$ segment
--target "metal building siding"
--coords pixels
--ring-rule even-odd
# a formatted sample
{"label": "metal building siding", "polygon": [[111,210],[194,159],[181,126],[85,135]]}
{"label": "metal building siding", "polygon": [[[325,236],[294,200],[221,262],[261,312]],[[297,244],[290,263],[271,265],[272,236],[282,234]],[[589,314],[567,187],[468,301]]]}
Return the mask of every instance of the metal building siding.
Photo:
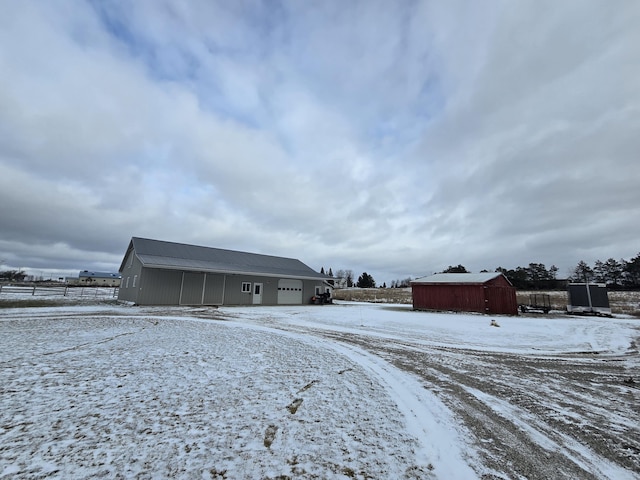
{"label": "metal building siding", "polygon": [[180,305],[202,305],[205,282],[205,274],[200,272],[184,272],[181,286]]}
{"label": "metal building siding", "polygon": [[440,310],[497,314],[517,315],[517,303],[515,290],[504,277],[499,277],[483,284],[457,284],[453,283],[441,284],[412,284],[413,308],[418,310],[422,309],[429,310]]}
{"label": "metal building siding", "polygon": [[145,268],[143,271],[138,294],[138,299],[136,303],[140,305],[178,305],[180,298],[180,291],[182,279],[182,272],[178,271]]}
{"label": "metal building siding", "polygon": [[204,298],[203,299],[205,305],[222,305],[225,286],[225,276],[218,274],[210,274],[206,274]]}
{"label": "metal building siding", "polygon": [[[138,303],[138,294],[142,272],[142,265],[135,255],[133,251],[130,251],[123,263],[124,267],[120,271],[121,277],[121,284],[118,293],[118,300]],[[136,287],[132,287],[135,279]]]}
{"label": "metal building siding", "polygon": [[482,285],[454,285],[456,284],[442,285],[434,284],[432,285],[414,285],[412,289],[413,297],[413,305],[415,309],[443,310],[476,312],[485,313],[485,303],[484,290]]}
{"label": "metal building siding", "polygon": [[491,286],[485,287],[486,303],[487,308],[486,313],[495,314],[518,315],[518,308],[515,288],[508,286]]}
{"label": "metal building siding", "polygon": [[[277,280],[267,277],[236,275],[226,275],[226,282],[224,300],[225,305],[253,305],[253,287],[254,283],[263,283],[262,305],[275,304],[277,297],[272,299],[272,290],[270,287],[270,283],[276,282],[275,290],[277,295]],[[242,292],[242,282],[252,283],[250,292]]]}

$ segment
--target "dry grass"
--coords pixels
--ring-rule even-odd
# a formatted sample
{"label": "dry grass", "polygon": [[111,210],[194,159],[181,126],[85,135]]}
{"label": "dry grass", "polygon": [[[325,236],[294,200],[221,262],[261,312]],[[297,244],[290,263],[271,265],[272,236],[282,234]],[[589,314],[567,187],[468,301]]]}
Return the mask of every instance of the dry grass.
{"label": "dry grass", "polygon": [[[411,288],[395,289],[369,288],[371,289],[350,288],[348,289],[336,289],[333,296],[336,300],[369,302],[374,303],[383,303],[412,304]],[[640,318],[640,291],[609,291],[608,294],[611,307],[612,313],[632,315]],[[517,300],[519,304],[529,304],[529,295],[534,293],[541,294],[541,293],[550,295],[551,306],[553,310],[565,311],[567,304],[567,292],[563,290],[559,291],[517,291]]]}
{"label": "dry grass", "polygon": [[335,289],[333,295],[335,300],[356,301],[375,303],[385,303],[412,304],[411,288],[389,288],[385,289],[381,288],[350,288],[346,289]]}

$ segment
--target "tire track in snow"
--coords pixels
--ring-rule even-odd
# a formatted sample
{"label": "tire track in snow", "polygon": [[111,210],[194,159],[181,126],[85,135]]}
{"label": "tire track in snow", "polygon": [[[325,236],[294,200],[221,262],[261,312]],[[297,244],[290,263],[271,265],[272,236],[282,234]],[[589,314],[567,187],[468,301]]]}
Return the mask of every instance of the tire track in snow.
{"label": "tire track in snow", "polygon": [[[495,474],[507,473],[528,478],[605,478],[626,479],[637,478],[632,471],[622,467],[610,458],[610,449],[604,446],[615,437],[615,433],[604,431],[600,426],[596,432],[577,434],[587,425],[595,425],[589,415],[600,408],[596,405],[580,412],[584,417],[579,425],[560,425],[549,418],[549,401],[568,399],[568,393],[561,389],[559,382],[563,382],[565,390],[574,377],[581,379],[584,374],[578,366],[583,363],[583,358],[563,364],[552,358],[524,359],[517,356],[499,353],[458,351],[411,346],[406,343],[363,336],[354,337],[324,332],[323,334],[338,341],[351,343],[386,358],[403,371],[410,372],[427,381],[430,385],[473,433],[483,447],[480,451],[486,465],[495,470]],[[558,384],[558,394],[549,398],[550,392],[527,382],[527,377],[537,369],[528,363],[535,360],[546,364],[548,371],[544,376],[547,383]],[[497,415],[494,408],[499,404],[507,405],[509,414]],[[585,402],[569,404],[574,409]],[[607,372],[601,371],[599,375],[608,376]],[[597,403],[596,398],[585,404]],[[472,391],[481,393],[473,396]]]}
{"label": "tire track in snow", "polygon": [[[419,465],[433,471],[436,478],[476,479],[478,475],[472,468],[462,469],[459,465],[477,463],[473,454],[463,455],[458,446],[464,443],[459,438],[455,438],[451,431],[461,434],[450,410],[433,394],[428,391],[414,378],[379,357],[357,347],[331,343],[326,346],[351,359],[387,388],[388,393],[405,416],[408,432],[418,440],[420,447],[416,453],[416,460]],[[456,465],[456,470],[450,470],[449,465]]]}
{"label": "tire track in snow", "polygon": [[404,372],[382,358],[354,345],[325,338],[324,334],[305,329],[292,331],[280,325],[262,326],[239,323],[241,327],[273,333],[295,339],[319,347],[334,351],[358,365],[375,381],[384,388],[391,399],[404,416],[407,431],[417,442],[415,463],[417,471],[425,478],[466,480],[477,479],[479,474],[471,468],[471,464],[478,464],[470,444],[466,455],[462,453],[459,446],[465,444],[462,438],[459,423],[453,417],[452,413],[435,395],[430,392],[410,373]]}

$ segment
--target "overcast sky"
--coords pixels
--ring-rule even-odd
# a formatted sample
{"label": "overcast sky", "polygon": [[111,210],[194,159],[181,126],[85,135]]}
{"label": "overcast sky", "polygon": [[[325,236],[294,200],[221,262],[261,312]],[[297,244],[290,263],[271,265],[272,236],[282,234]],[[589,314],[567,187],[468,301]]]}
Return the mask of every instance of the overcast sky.
{"label": "overcast sky", "polygon": [[159,1],[22,1],[0,0],[0,265],[57,275],[82,270],[117,271],[131,236],[149,238],[297,258],[312,267],[370,273],[378,283],[428,274],[461,263],[473,272],[541,263],[558,266],[562,277],[581,260],[631,259],[640,251],[640,3],[636,0],[490,1]]}

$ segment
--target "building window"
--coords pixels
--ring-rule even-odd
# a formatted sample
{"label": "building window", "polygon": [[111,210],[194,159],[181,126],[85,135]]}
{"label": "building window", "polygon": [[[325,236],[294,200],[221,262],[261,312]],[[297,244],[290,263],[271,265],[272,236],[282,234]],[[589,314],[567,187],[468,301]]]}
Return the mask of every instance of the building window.
{"label": "building window", "polygon": [[132,287],[134,288],[136,287],[137,275],[134,275],[133,280]]}
{"label": "building window", "polygon": [[125,287],[125,288],[129,288],[129,281],[130,277],[128,275],[127,277]]}
{"label": "building window", "polygon": [[251,283],[249,282],[242,282],[242,292],[245,293],[251,293]]}

